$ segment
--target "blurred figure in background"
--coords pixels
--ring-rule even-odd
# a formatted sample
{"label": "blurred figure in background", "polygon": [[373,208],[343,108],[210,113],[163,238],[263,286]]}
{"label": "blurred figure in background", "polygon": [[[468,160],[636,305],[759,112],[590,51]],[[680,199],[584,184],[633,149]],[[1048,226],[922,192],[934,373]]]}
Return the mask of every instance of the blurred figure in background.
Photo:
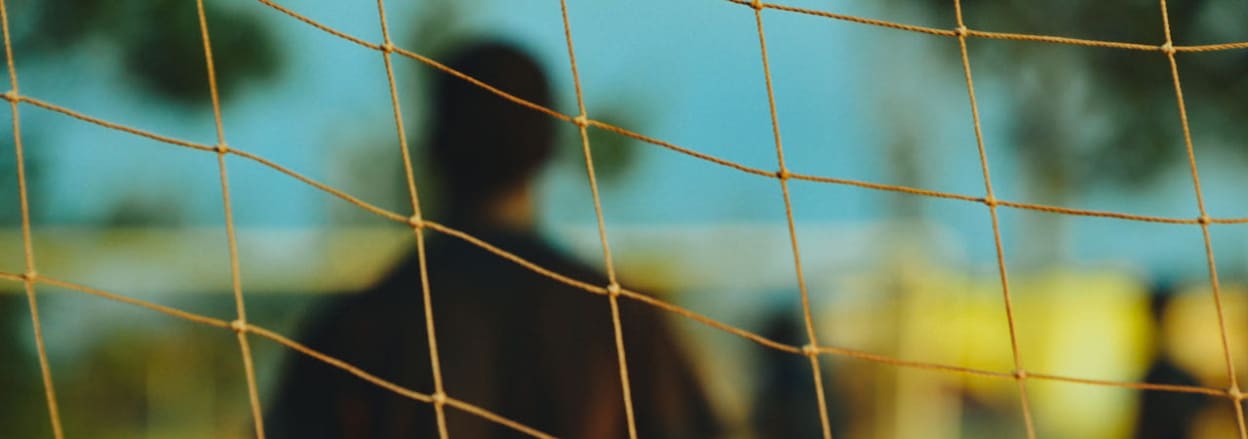
{"label": "blurred figure in background", "polygon": [[[427,263],[445,393],[544,432],[563,437],[594,438],[628,437],[608,299],[559,283],[459,239],[435,235],[428,241]],[[604,275],[556,252],[535,233],[533,178],[553,154],[556,122],[547,115],[522,107],[451,75],[439,75],[434,84],[429,157],[445,189],[447,224],[555,272],[597,285],[609,284]],[[428,348],[418,255],[414,252],[368,292],[338,296],[308,322],[300,340],[310,347],[410,389],[429,394],[435,392]],[[437,437],[434,406],[408,399],[309,357],[291,354],[266,420],[271,438],[359,437],[364,438]],[[646,438],[687,438],[715,436],[716,424],[699,381],[660,311],[631,301],[619,301],[638,433]],[[503,43],[471,44],[448,59],[449,66],[531,102],[550,107],[552,99],[546,74],[528,54]],[[460,438],[519,437],[523,434],[447,405],[445,410],[449,433]]]}
{"label": "blurred figure in background", "polygon": [[[1199,394],[1163,391],[1141,391],[1142,396],[1140,400],[1134,435],[1135,439],[1180,439],[1190,437],[1193,425],[1199,414],[1206,406],[1206,398]],[[1150,305],[1156,335],[1153,360],[1144,379],[1145,383],[1196,386],[1200,384],[1194,376],[1176,363],[1168,351],[1165,318],[1175,292],[1173,286],[1165,282],[1159,282],[1151,292]]]}
{"label": "blurred figure in background", "polygon": [[[755,435],[765,438],[816,438],[822,435],[821,423],[817,408],[809,360],[803,356],[768,348],[760,357],[758,376],[758,387],[755,391],[751,420],[751,426]],[[806,336],[794,307],[785,305],[771,312],[760,333],[773,341],[798,346],[806,344]],[[833,437],[842,437],[845,431],[846,407],[850,402],[845,394],[837,389],[835,382],[825,373],[823,378]],[[825,372],[830,370],[831,365],[825,364],[821,367]]]}

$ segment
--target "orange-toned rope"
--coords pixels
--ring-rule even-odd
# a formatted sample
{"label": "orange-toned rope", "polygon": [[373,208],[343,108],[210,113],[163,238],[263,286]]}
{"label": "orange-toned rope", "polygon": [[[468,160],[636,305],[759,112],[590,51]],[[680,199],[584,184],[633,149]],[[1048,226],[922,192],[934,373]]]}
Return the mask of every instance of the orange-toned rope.
{"label": "orange-toned rope", "polygon": [[[527,261],[468,234],[425,219],[423,227],[460,239],[549,278],[595,294],[607,294],[606,289],[600,286],[573,279]],[[749,340],[766,347],[790,353],[801,354],[802,348],[775,342],[757,334],[725,324],[672,304],[628,290],[623,288],[621,295]],[[410,224],[410,218],[384,209],[312,179],[260,156],[232,147],[229,153],[251,160],[289,176],[382,218],[404,224]],[[1117,383],[1030,373],[1029,378],[1123,387],[1145,390],[1174,391],[1227,396],[1226,390],[1189,386],[1172,386],[1141,383]],[[91,123],[155,139],[169,138],[153,133],[112,123],[29,97],[13,98],[5,95],[10,101],[27,103]],[[965,368],[929,363],[892,361],[882,357],[836,348],[820,347],[820,352],[837,355],[843,355],[897,366],[941,370],[961,370]],[[170,138],[169,143],[194,149],[213,151],[212,147]],[[968,373],[987,376],[1005,375],[1013,378],[1010,374],[966,369]],[[1185,220],[1158,218],[1164,222],[1183,224],[1197,224],[1198,220]],[[1213,219],[1214,223],[1241,223],[1244,219]],[[960,200],[983,202],[983,198],[956,196]],[[1088,215],[1090,211],[1077,211],[1072,214],[1059,209],[1056,213],[1078,215]],[[1049,206],[1022,205],[1021,208],[1053,208]],[[882,190],[898,190],[905,192],[911,188],[897,187],[898,189],[882,188]],[[1090,212],[1095,214],[1126,215],[1110,212]],[[999,201],[999,205],[1021,204]],[[793,174],[793,179],[803,179],[799,174]],[[15,275],[8,275],[15,279],[20,279]]]}
{"label": "orange-toned rope", "polygon": [[1175,52],[1209,52],[1240,49],[1248,49],[1248,42],[1239,42],[1235,43],[1231,43],[1211,44],[1191,46],[1174,46]]}
{"label": "orange-toned rope", "polygon": [[[1248,223],[1248,218],[1209,218],[1205,212],[1174,54],[1178,52],[1202,52],[1248,48],[1248,42],[1173,47],[1166,17],[1167,43],[1161,47],[1051,36],[1001,33],[967,29],[962,22],[960,4],[956,4],[959,28],[949,31],[753,1],[727,0],[752,7],[756,15],[780,171],[770,172],[725,160],[588,118],[579,81],[565,1],[560,4],[577,93],[580,116],[572,117],[514,96],[424,56],[394,46],[390,43],[383,4],[378,4],[385,43],[375,44],[344,33],[267,0],[257,1],[330,34],[384,54],[396,124],[405,161],[415,216],[408,217],[382,209],[254,154],[228,147],[225,143],[208,33],[202,0],[197,1],[218,137],[215,147],[184,141],[95,118],[49,103],[19,95],[8,31],[7,11],[0,0],[0,17],[3,21],[11,90],[0,97],[10,102],[13,113],[27,268],[27,274],[0,273],[0,278],[24,282],[30,302],[48,403],[55,435],[61,438],[60,425],[34,297],[34,283],[46,283],[146,308],[205,325],[233,329],[239,336],[258,436],[264,435],[245,333],[255,333],[413,399],[457,408],[536,437],[550,437],[523,425],[451,397],[440,391],[427,395],[400,388],[341,361],[309,349],[279,335],[245,322],[224,155],[232,154],[260,163],[384,218],[415,227],[419,244],[424,227],[461,239],[540,274],[591,293],[605,295],[612,300],[618,356],[631,433],[635,436],[616,298],[620,295],[744,338],[773,349],[808,356],[817,369],[816,354],[832,354],[897,366],[1018,381],[1029,436],[1034,435],[1023,380],[1036,379],[1145,390],[1197,393],[1242,400],[1231,361],[1208,225]],[[1030,373],[1022,369],[1017,345],[996,211],[997,205],[1061,214],[1176,224],[1200,224],[1204,237],[1231,385],[1229,390],[1192,386],[1120,382]],[[1068,208],[997,200],[993,197],[965,41],[967,37],[1006,39],[1122,49],[1165,52],[1170,61],[1200,213],[1197,219],[1171,218]],[[225,206],[227,232],[231,253],[232,278],[239,319],[230,323],[41,276],[35,273],[17,108],[22,102],[112,129],[179,146],[217,153]],[[788,178],[987,204],[993,215],[994,233],[1016,368],[1013,374],[905,360],[846,349],[819,346],[815,341],[787,187]],[[960,44],[985,181],[986,197],[976,197],[907,187],[793,173],[784,164],[760,11],[767,8],[934,35],[957,37]],[[625,289],[616,284],[586,131],[589,125],[744,172],[780,180],[786,200],[786,212],[811,343],[803,347],[786,345],[649,296]],[[579,126],[611,285],[603,288],[553,272],[463,232],[424,219],[420,216],[390,58],[393,51],[483,88],[517,104]],[[1241,436],[1245,433],[1242,409],[1236,404]],[[432,312],[426,299],[427,324],[432,325]],[[820,394],[821,416],[827,415]],[[431,348],[436,354],[431,327]]]}
{"label": "orange-toned rope", "polygon": [[[234,329],[235,323],[116,294],[82,285],[41,275],[36,282],[87,294],[143,308],[192,322],[223,329]],[[899,359],[850,349],[830,347],[819,347],[818,351],[822,353],[899,367],[997,379],[1014,379],[1013,374],[1002,372]],[[350,364],[311,349],[280,335],[251,324],[247,324],[248,331],[272,340],[311,357],[353,374],[374,384],[419,401],[431,403],[433,396],[409,390],[372,375]],[[622,290],[621,295],[733,333],[740,330],[742,337],[755,341],[766,347],[793,354],[803,354],[802,348],[773,341],[762,336],[732,327],[671,304],[628,290]],[[1208,387],[1110,381],[1034,373],[1028,378],[1035,379],[1142,390],[1190,393],[1226,397],[1227,390]],[[596,294],[606,294],[605,289],[583,282],[572,285]],[[25,276],[15,273],[0,272],[0,279],[23,282]],[[494,248],[486,248],[492,252],[507,252]],[[458,232],[451,229],[443,228],[448,232]]]}
{"label": "orange-toned rope", "polygon": [[395,125],[404,168],[406,185],[413,214],[410,222],[416,240],[418,264],[422,290],[422,299],[431,369],[435,392],[432,399],[434,407],[437,426],[440,438],[445,439],[449,437],[444,407],[447,401],[435,329],[435,321],[427,265],[424,229],[420,225],[423,216],[406,134],[391,56],[394,49],[390,34],[383,0],[376,0],[381,30],[383,36],[382,55],[386,71]]}
{"label": "orange-toned rope", "polygon": [[566,0],[560,0],[560,9],[579,115],[572,120],[577,125],[596,217],[598,233],[609,284],[606,288],[610,309],[617,362],[629,438],[637,439],[637,431],[635,421],[634,408],[620,313],[619,308],[618,297],[622,289],[617,278],[606,230],[605,220],[594,166],[589,138],[587,133],[588,119],[572,35]]}
{"label": "orange-toned rope", "polygon": [[[10,104],[19,194],[22,239],[26,273],[22,276],[34,334],[44,392],[53,434],[56,439],[63,439],[63,430],[43,334],[34,284],[38,278],[33,247],[27,183],[24,161],[25,161],[18,105],[16,99],[9,99]],[[19,92],[17,72],[15,66],[6,4],[5,0],[0,0],[0,25],[2,29],[6,61],[10,82],[10,90],[6,95],[17,96]]]}
{"label": "orange-toned rope", "polygon": [[[675,151],[696,158],[751,174],[775,178],[775,172],[755,168],[700,152],[597,120],[585,119],[587,125]],[[417,53],[395,46],[394,52],[471,83],[515,103],[566,122],[578,123],[573,117],[515,96]],[[1198,219],[1165,217],[1069,208],[1030,203],[997,200],[998,205],[1015,208],[1080,216],[1104,217],[1146,222],[1181,224],[1198,224]],[[983,198],[902,186],[873,183],[847,179],[813,176],[793,172],[791,178],[912,194],[979,202],[984,202]],[[374,50],[383,50],[381,45],[368,42],[318,22],[269,0],[256,0],[278,11],[333,35]],[[23,101],[71,116],[106,126],[108,123],[44,102],[21,97]],[[1232,43],[1219,45],[1191,46],[1206,51],[1248,48],[1248,43]],[[1248,218],[1210,218],[1211,223],[1234,224],[1248,223]],[[762,3],[764,8],[823,13],[820,11],[811,11]],[[132,132],[133,128],[122,126],[111,126],[116,129]],[[134,130],[133,133],[150,137],[154,134]],[[206,146],[181,144],[188,147],[212,149]],[[948,35],[956,35],[956,31],[948,31]],[[180,142],[176,140],[162,140],[171,143]],[[736,0],[727,0],[735,3],[746,4]],[[943,36],[947,33],[942,31],[936,33]]]}
{"label": "orange-toned rope", "polygon": [[234,224],[228,174],[225,159],[229,148],[225,138],[213,56],[203,0],[196,0],[197,11],[206,64],[207,75],[217,137],[216,155],[223,201],[227,240],[230,261],[231,279],[237,319],[232,325],[235,330],[241,353],[247,387],[252,418],[257,439],[265,439],[263,412],[261,407],[250,346],[246,333],[247,323],[245,307],[241,284],[241,265],[239,261],[238,247]]}
{"label": "orange-toned rope", "polygon": [[[374,375],[348,363],[315,350],[265,328],[248,323],[224,320],[173,308],[45,276],[39,276],[37,282],[139,307],[195,323],[218,328],[251,333],[269,339],[290,349],[347,372],[373,384],[405,397],[422,402],[433,404],[436,396],[414,391]],[[492,421],[537,438],[554,438],[552,436],[472,404],[446,396],[445,404]],[[25,276],[19,274],[0,272],[0,278],[24,283]]]}
{"label": "orange-toned rope", "polygon": [[[232,147],[228,153],[250,160],[284,174],[382,218],[404,224],[410,224],[410,218],[377,206],[310,178],[256,154]],[[543,275],[578,288],[598,294],[606,294],[605,288],[576,280],[538,266],[526,265],[526,261],[520,259],[468,234],[425,219],[423,226],[432,230],[458,238],[520,264]],[[26,103],[91,123],[127,132],[148,138],[158,139],[176,145],[198,150],[215,151],[209,146],[170,138],[157,134],[109,122],[26,96],[14,98],[5,95],[6,99]],[[1180,224],[1200,224],[1198,219],[1185,220],[1172,218],[1139,216],[1119,213],[1078,210],[997,200],[997,205],[1051,211],[1060,214],[1092,216],[1102,216],[1135,220]],[[984,198],[928,191],[905,187],[801,175],[794,173],[790,178],[852,185],[876,189],[984,203]],[[679,307],[641,295],[632,298],[675,312]],[[800,347],[769,345],[765,340],[759,343],[794,353],[801,353]],[[1214,219],[1209,222],[1228,224],[1248,222],[1246,219]],[[704,322],[726,331],[732,332],[733,326]],[[621,295],[628,297],[631,291],[622,290]]]}
{"label": "orange-toned rope", "polygon": [[954,0],[955,15],[958,28],[958,40],[962,65],[968,94],[979,159],[982,171],[985,190],[985,201],[991,216],[993,237],[1005,311],[1009,332],[1012,356],[1015,369],[1014,376],[1017,385],[1026,433],[1029,439],[1035,439],[1036,433],[1026,386],[1027,372],[1023,365],[1017,334],[1015,318],[1009,284],[1008,275],[1001,235],[999,218],[982,131],[978,106],[966,41],[968,33],[965,27],[960,0]]}
{"label": "orange-toned rope", "polygon": [[[202,151],[216,151],[213,146],[186,141],[107,121],[28,96],[14,96],[5,93],[0,98],[31,105],[104,127],[179,146]],[[1072,208],[997,199],[998,206],[1076,216],[1101,217],[1143,222],[1196,225],[1200,223],[1200,218],[1178,218]],[[982,197],[903,186],[790,172],[790,179],[849,186],[929,197],[982,203],[986,200]],[[702,160],[741,171],[745,173],[771,178],[777,177],[776,172],[759,169],[700,152],[599,121],[588,119],[587,125],[629,137]],[[230,148],[228,153],[249,159],[279,171],[341,198],[353,198],[321,183],[310,180],[276,163],[240,149]],[[380,211],[372,204],[356,204],[371,212],[391,219],[406,218],[396,213]],[[1248,223],[1248,218],[1210,218],[1209,222],[1217,224],[1239,224]],[[560,114],[562,119],[571,117]],[[404,51],[396,47],[396,53]]]}
{"label": "orange-toned rope", "polygon": [[[949,37],[959,37],[959,29],[944,29],[899,23],[891,21],[868,18],[813,9],[749,0],[724,0],[735,4],[794,13],[918,33]],[[1066,37],[1061,36],[996,32],[970,29],[960,26],[965,29],[965,36],[978,38],[1036,42],[1113,49],[1160,52],[1165,49],[1156,45]],[[1206,52],[1243,49],[1248,48],[1248,41],[1190,46],[1174,46],[1177,52]]]}
{"label": "orange-toned rope", "polygon": [[755,1],[753,9],[768,100],[771,125],[779,170],[776,174],[784,200],[786,220],[795,269],[795,274],[801,299],[803,318],[808,344],[802,350],[809,360],[815,390],[817,406],[823,437],[828,439],[832,437],[820,362],[818,356],[818,344],[807,287],[805,280],[789,188],[790,173],[786,165],[784,154],[772,80],[760,3]]}
{"label": "orange-toned rope", "polygon": [[1209,230],[1209,222],[1200,180],[1181,82],[1176,60],[1166,0],[1159,0],[1163,22],[1165,41],[1163,48],[1169,64],[1183,136],[1185,148],[1193,184],[1198,209],[1201,219],[1200,223],[1213,298],[1215,304],[1221,344],[1229,385],[1228,393],[1236,415],[1238,432],[1241,439],[1248,439],[1248,427],[1245,423],[1245,416],[1241,402],[1244,397],[1239,387],[1235,366],[1230,346],[1225,315],[1212,242]]}

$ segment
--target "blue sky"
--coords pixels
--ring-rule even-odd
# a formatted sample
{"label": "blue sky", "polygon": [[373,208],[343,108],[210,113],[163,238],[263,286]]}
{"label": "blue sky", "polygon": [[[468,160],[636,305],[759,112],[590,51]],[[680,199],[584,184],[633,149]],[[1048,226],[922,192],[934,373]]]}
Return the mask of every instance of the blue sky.
{"label": "blue sky", "polygon": [[[916,139],[923,187],[978,196],[984,192],[971,121],[954,40],[773,11],[764,12],[780,125],[788,164],[795,172],[886,183],[900,183],[888,166],[887,145],[909,135]],[[570,14],[588,110],[625,102],[639,109],[642,123],[628,128],[693,149],[764,169],[777,168],[756,33],[750,9],[725,2],[571,2]],[[288,64],[276,81],[252,85],[223,110],[228,142],[333,185],[338,181],[342,159],[353,148],[394,148],[393,126],[381,56],[321,32],[254,2],[230,6],[254,11],[280,36]],[[214,157],[89,125],[30,107],[22,107],[27,136],[46,146],[47,198],[35,206],[56,212],[55,218],[88,217],[106,211],[123,191],[177,205],[187,223],[220,225],[220,198]],[[643,144],[637,165],[628,175],[603,187],[608,225],[747,223],[783,224],[783,207],[777,183]],[[211,144],[215,140],[211,112],[165,105],[144,95],[121,75],[116,54],[103,47],[79,51],[48,64],[19,66],[23,93],[109,120],[189,140]],[[1072,260],[1094,264],[1126,264],[1199,276],[1204,266],[1199,229],[1080,218],[1069,221]],[[477,1],[468,3],[466,20],[455,27],[460,35],[495,35],[518,41],[538,55],[554,78],[561,112],[576,112],[558,4],[548,0]],[[237,223],[243,226],[320,227],[328,222],[333,199],[277,173],[241,159],[229,159]],[[853,227],[887,218],[891,195],[870,190],[794,182],[795,215],[807,227]],[[1006,134],[1013,105],[1004,98],[1011,79],[981,75],[977,83],[989,157],[998,198],[1027,201]],[[1196,216],[1189,176],[1178,166],[1153,190],[1128,196],[1115,189],[1097,189],[1071,200],[1078,207],[1172,216]],[[981,267],[994,259],[986,208],[968,203],[938,200],[922,202],[929,219],[958,238],[967,263]],[[582,168],[565,162],[544,176],[541,195],[543,216],[549,229],[594,221]],[[381,41],[376,12],[369,2],[284,2],[294,10],[366,40]],[[1201,159],[1212,214],[1245,217],[1237,170],[1211,155]],[[935,26],[932,19],[873,5],[807,1],[801,5]],[[420,120],[418,82],[409,79],[423,66],[397,57],[407,119]],[[1216,247],[1224,262],[1242,264],[1242,226],[1215,226]],[[1028,233],[1022,221],[1036,213],[1002,209],[1008,253],[1014,258]],[[389,16],[396,39],[414,30],[415,5],[391,1]],[[422,137],[419,123],[412,123],[408,131],[415,147]],[[377,138],[387,144],[360,146]]]}

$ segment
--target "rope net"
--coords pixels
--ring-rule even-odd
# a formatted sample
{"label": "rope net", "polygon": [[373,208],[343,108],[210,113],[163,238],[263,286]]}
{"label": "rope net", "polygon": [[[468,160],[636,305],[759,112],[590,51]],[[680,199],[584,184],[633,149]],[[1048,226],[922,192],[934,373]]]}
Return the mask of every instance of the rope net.
{"label": "rope net", "polygon": [[[778,170],[762,169],[727,160],[594,119],[587,112],[565,0],[559,6],[574,85],[578,114],[572,115],[524,100],[418,53],[396,46],[391,40],[383,0],[377,0],[382,42],[372,42],[347,34],[269,0],[256,0],[264,6],[329,34],[381,54],[384,61],[396,129],[411,206],[411,213],[392,212],[227,143],[215,75],[210,33],[202,0],[196,0],[217,138],[213,145],[182,140],[108,121],[20,93],[6,1],[0,0],[0,14],[10,86],[1,96],[10,105],[15,146],[25,273],[0,272],[0,279],[23,283],[29,308],[50,421],[54,437],[64,436],[38,309],[37,285],[46,285],[80,292],[154,311],[194,323],[236,332],[256,438],[266,437],[249,342],[250,335],[265,338],[405,397],[434,406],[440,437],[447,438],[445,411],[448,406],[541,439],[553,436],[458,398],[443,389],[425,256],[425,232],[431,231],[464,241],[546,277],[609,300],[620,382],[630,437],[637,438],[618,301],[636,301],[773,349],[809,359],[823,437],[832,437],[819,359],[825,355],[845,357],[896,367],[1015,381],[1027,438],[1037,435],[1025,383],[1031,379],[1140,390],[1197,394],[1223,398],[1234,407],[1239,437],[1248,439],[1242,404],[1245,396],[1239,387],[1231,354],[1221,292],[1209,228],[1211,224],[1248,224],[1248,218],[1214,218],[1206,212],[1176,57],[1180,54],[1248,49],[1248,42],[1182,46],[1173,44],[1166,1],[1158,2],[1166,40],[1161,44],[1093,40],[1047,35],[1006,33],[972,29],[965,25],[960,0],[952,0],[957,25],[951,29],[919,26],[752,0],[723,0],[753,14],[766,88]],[[998,212],[1003,207],[1064,215],[1111,218],[1118,220],[1199,226],[1202,234],[1229,388],[1102,380],[1028,372],[1016,332],[1008,272],[1004,257]],[[1156,52],[1168,59],[1197,207],[1196,217],[1161,217],[1018,202],[995,198],[985,147],[967,43],[968,39],[996,39],[1138,51]],[[223,199],[236,319],[228,321],[164,306],[38,273],[32,237],[20,118],[22,104],[57,113],[106,128],[215,155]],[[789,187],[791,179],[983,204],[991,220],[1003,308],[1009,328],[1013,371],[988,370],[909,360],[819,344],[804,276]],[[972,195],[798,173],[787,168],[774,97],[763,17],[769,10],[957,39],[984,185],[983,195]],[[345,201],[365,211],[412,228],[419,256],[424,309],[434,386],[433,393],[423,393],[397,385],[346,362],[317,351],[247,320],[230,196],[227,155],[253,161]],[[587,130],[592,128],[611,132],[755,176],[776,180],[782,192],[807,342],[801,346],[782,343],[630,289],[617,282]],[[423,217],[413,171],[393,67],[394,55],[416,61],[477,86],[513,103],[578,127],[609,285],[595,285],[554,272],[464,232]]]}

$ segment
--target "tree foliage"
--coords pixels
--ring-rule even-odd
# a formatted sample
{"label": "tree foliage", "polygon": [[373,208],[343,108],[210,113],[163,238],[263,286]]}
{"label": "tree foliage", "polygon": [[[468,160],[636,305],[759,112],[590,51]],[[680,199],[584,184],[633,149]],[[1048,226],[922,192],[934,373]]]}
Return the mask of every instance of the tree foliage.
{"label": "tree foliage", "polygon": [[[157,98],[152,107],[169,111],[168,105],[205,110],[212,104],[196,0],[18,0],[9,2],[9,20],[13,29],[14,50],[20,66],[31,66],[42,74],[70,81],[84,74],[55,65],[65,56],[86,51],[103,53],[118,58],[118,62],[95,63],[101,68],[117,67],[149,98]],[[226,102],[235,97],[246,83],[274,78],[280,70],[282,58],[276,36],[257,15],[226,7],[221,2],[205,1],[205,16],[209,26],[217,84],[221,99]],[[17,205],[16,179],[12,140],[0,139],[6,151],[0,155],[0,207],[0,226],[20,223]],[[27,125],[24,130],[28,191],[34,199],[46,186],[37,182],[44,173],[42,163],[46,152],[37,141],[42,127]],[[131,196],[123,200],[106,215],[105,222],[113,224],[167,224],[168,220],[145,209],[135,210],[138,198]],[[45,216],[46,207],[32,210],[36,223]]]}
{"label": "tree foliage", "polygon": [[[210,104],[207,73],[196,2],[192,0],[42,0],[18,4],[24,7],[13,12],[13,20],[26,20],[14,26],[23,31],[18,35],[17,48],[25,57],[54,57],[73,50],[94,49],[104,45],[116,48],[123,59],[121,66],[146,91],[178,103],[197,106]],[[215,2],[205,2],[205,14],[209,27],[218,87],[223,101],[232,98],[244,82],[275,77],[281,64],[281,54],[275,36],[255,15],[223,7]]]}
{"label": "tree foliage", "polygon": [[[994,71],[983,67],[1004,64],[1017,65],[1035,81],[996,77],[1009,83],[1016,112],[1011,143],[1043,184],[1059,184],[1059,190],[1104,181],[1135,186],[1153,179],[1170,166],[1185,163],[1183,138],[1168,61],[1163,53],[1080,47],[1054,49],[1047,43],[1025,42],[988,42],[972,38],[968,43],[976,73]],[[962,4],[969,28],[1006,32],[1039,33],[1079,38],[1159,45],[1165,41],[1161,9],[1156,1],[1109,2],[1065,0],[1035,2],[1020,0],[964,0]],[[1209,53],[1180,53],[1177,61],[1190,118],[1201,120],[1200,147],[1224,148],[1248,159],[1248,145],[1241,140],[1248,134],[1248,104],[1248,52],[1240,50]],[[1190,0],[1169,3],[1169,20],[1176,46],[1248,40],[1243,23],[1248,22],[1248,3],[1230,0]],[[951,1],[922,0],[917,4],[949,24],[955,22]],[[1099,120],[1107,126],[1097,136],[1075,131],[1093,131],[1085,127],[1072,127],[1083,120]],[[1080,116],[1073,121],[1063,120],[1057,112],[1072,112]],[[1075,91],[1072,82],[1083,82],[1082,91]]]}

